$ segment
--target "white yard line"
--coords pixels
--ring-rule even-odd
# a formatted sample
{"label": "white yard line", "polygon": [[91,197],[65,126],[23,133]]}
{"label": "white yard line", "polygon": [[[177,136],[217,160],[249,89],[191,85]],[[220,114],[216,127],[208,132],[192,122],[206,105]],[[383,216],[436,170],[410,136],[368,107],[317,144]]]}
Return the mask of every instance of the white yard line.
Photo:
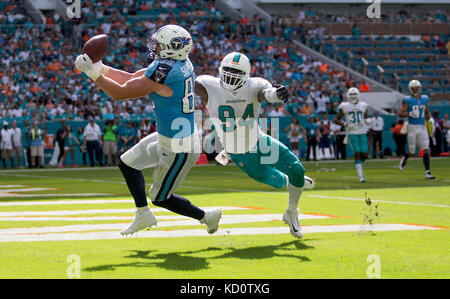
{"label": "white yard line", "polygon": [[[128,237],[122,237],[118,231],[85,232],[83,233],[54,233],[42,234],[20,235],[0,235],[0,242],[19,242],[42,241],[63,241],[86,240],[121,239],[140,238],[159,238],[182,237],[206,237],[210,236],[205,229],[188,229],[184,230],[162,231],[151,230],[138,232],[136,236]],[[303,226],[303,234],[318,233],[354,232],[375,231],[373,232],[388,231],[426,230],[439,230],[439,228],[425,226],[402,224],[376,224],[372,225],[327,225]],[[289,228],[286,226],[278,227],[241,228],[230,228],[220,229],[212,236],[256,235],[289,234]]]}
{"label": "white yard line", "polygon": [[[54,221],[100,221],[119,220],[130,221],[134,218],[131,214],[130,216],[98,216],[76,217],[6,217],[0,218],[0,221],[5,222],[31,222]],[[251,215],[224,215],[222,219],[234,218],[253,219],[265,219],[267,216],[271,220],[257,220],[260,221],[280,220],[282,215],[274,214],[253,214]],[[182,216],[176,215],[156,215],[158,221],[163,220],[185,220],[190,218]],[[322,219],[331,218],[331,216],[323,215],[300,214],[299,216],[300,220],[313,219]],[[0,228],[0,232],[2,231]]]}
{"label": "white yard line", "polygon": [[[32,234],[40,234],[58,232],[65,232],[63,233],[72,232],[92,231],[105,230],[121,230],[127,225],[123,223],[115,223],[113,224],[89,224],[75,225],[59,226],[39,227],[17,228],[0,229],[0,236],[5,235]],[[282,214],[252,214],[248,215],[223,215],[219,224],[227,224],[248,223],[257,222],[278,221],[282,221]],[[191,226],[197,225],[201,225],[199,221],[189,218],[181,216],[157,216],[158,222],[157,227]],[[326,216],[304,215],[300,215],[300,219],[323,219],[330,218]],[[166,221],[168,220],[177,220],[175,221]],[[130,221],[133,218],[129,218]]]}
{"label": "white yard line", "polygon": [[[133,199],[131,198],[122,200],[118,199],[110,200],[103,200],[99,199],[93,200],[57,200],[35,201],[24,201],[4,202],[0,202],[0,207],[3,206],[43,206],[47,205],[51,206],[56,205],[68,205],[101,204],[124,203],[133,203]],[[94,193],[86,193],[89,194],[96,194]],[[56,196],[61,194],[55,194]]]}
{"label": "white yard line", "polygon": [[11,197],[20,198],[41,197],[84,197],[105,196],[114,196],[114,194],[100,193],[76,193],[56,194],[25,194],[9,193],[5,192],[5,193],[0,192],[0,197]]}
{"label": "white yard line", "polygon": [[[377,200],[371,200],[372,202],[377,203],[385,203],[403,205],[407,205],[426,206],[430,206],[435,207],[446,208],[450,207],[449,205],[436,204],[432,203],[426,203],[406,202],[397,201]],[[330,196],[318,195],[308,194],[304,194],[303,196],[316,198],[331,199],[345,200],[358,201],[365,201],[365,199],[361,198],[342,197]]]}
{"label": "white yard line", "polygon": [[[67,210],[45,211],[27,211],[5,212],[0,212],[0,217],[13,217],[36,216],[61,216],[80,215],[103,214],[133,214],[135,211],[135,209],[92,209],[90,210]],[[223,211],[228,210],[246,210],[259,209],[251,207],[229,206],[225,206],[223,207],[202,207],[206,211],[221,208]],[[168,212],[168,210],[161,208],[152,208],[151,210],[154,212]]]}

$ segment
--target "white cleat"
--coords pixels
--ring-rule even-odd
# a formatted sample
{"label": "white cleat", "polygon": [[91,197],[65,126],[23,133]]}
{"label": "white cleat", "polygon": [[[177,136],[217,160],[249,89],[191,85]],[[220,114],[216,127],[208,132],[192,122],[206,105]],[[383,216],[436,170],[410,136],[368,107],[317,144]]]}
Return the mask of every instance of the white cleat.
{"label": "white cleat", "polygon": [[157,224],[157,219],[149,209],[146,210],[141,212],[142,211],[137,211],[135,212],[135,216],[132,223],[127,227],[120,232],[122,236],[133,234],[140,230],[154,226]]}
{"label": "white cleat", "polygon": [[206,211],[205,214],[204,218],[199,223],[206,224],[207,228],[207,232],[210,234],[213,234],[218,230],[219,222],[221,218],[222,214],[221,209],[214,209],[216,210]]}
{"label": "white cleat", "polygon": [[400,161],[399,168],[399,169],[401,172],[404,168],[403,163],[405,158],[403,156]]}
{"label": "white cleat", "polygon": [[304,189],[308,189],[309,190],[314,189],[315,185],[315,181],[309,177],[308,176],[304,176],[305,181],[304,188]]}
{"label": "white cleat", "polygon": [[426,172],[425,177],[427,179],[435,179],[435,176],[430,173],[432,172]]}
{"label": "white cleat", "polygon": [[283,214],[283,221],[288,225],[290,229],[290,233],[295,237],[298,238],[302,238],[303,234],[298,220],[299,212],[298,208],[297,210],[293,212],[289,210],[285,210],[287,211]]}
{"label": "white cleat", "polygon": [[359,182],[361,183],[365,183],[366,181],[364,176],[362,176],[361,178],[360,176]]}

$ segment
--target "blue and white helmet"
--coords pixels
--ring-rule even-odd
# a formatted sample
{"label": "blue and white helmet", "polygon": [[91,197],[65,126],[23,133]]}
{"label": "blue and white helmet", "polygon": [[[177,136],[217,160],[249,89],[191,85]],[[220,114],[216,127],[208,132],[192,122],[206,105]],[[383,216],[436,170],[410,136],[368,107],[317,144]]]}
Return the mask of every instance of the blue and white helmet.
{"label": "blue and white helmet", "polygon": [[245,55],[241,53],[237,52],[233,52],[226,55],[222,60],[219,68],[220,80],[222,87],[230,91],[234,91],[244,85],[248,79],[250,75],[251,69],[249,58]]}
{"label": "blue and white helmet", "polygon": [[422,87],[421,83],[417,80],[411,80],[408,85],[408,88],[412,95],[416,95],[420,94],[421,88]]}
{"label": "blue and white helmet", "polygon": [[183,61],[187,58],[191,50],[193,43],[192,38],[188,31],[182,27],[177,25],[167,25],[160,28],[157,32],[152,35],[150,43],[147,45],[150,51],[150,55],[151,55],[153,59],[170,59]]}

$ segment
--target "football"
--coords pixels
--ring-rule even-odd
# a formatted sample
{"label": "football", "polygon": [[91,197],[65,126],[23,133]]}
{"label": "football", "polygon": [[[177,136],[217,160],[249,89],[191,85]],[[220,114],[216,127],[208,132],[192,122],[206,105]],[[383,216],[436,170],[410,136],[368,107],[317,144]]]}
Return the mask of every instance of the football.
{"label": "football", "polygon": [[104,34],[100,34],[102,35],[97,35],[89,39],[85,44],[82,51],[83,54],[87,54],[91,59],[93,63],[95,63],[103,59],[106,54],[108,50],[109,42],[109,37]]}

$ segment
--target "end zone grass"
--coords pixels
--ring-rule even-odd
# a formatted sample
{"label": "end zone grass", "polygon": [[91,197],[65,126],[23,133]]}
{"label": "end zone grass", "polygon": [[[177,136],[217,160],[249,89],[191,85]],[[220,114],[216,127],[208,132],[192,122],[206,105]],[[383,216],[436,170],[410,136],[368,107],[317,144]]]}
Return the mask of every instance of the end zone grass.
{"label": "end zone grass", "polygon": [[[250,235],[232,235],[168,238],[143,238],[135,237],[110,240],[18,242],[0,242],[0,278],[67,278],[68,256],[75,254],[80,257],[81,278],[367,278],[368,256],[374,253],[380,257],[382,278],[449,278],[449,250],[450,160],[432,160],[432,170],[438,179],[427,182],[423,176],[423,168],[420,160],[411,160],[403,173],[396,169],[397,161],[368,162],[364,164],[367,180],[367,184],[359,184],[352,163],[305,163],[308,176],[317,179],[316,189],[304,192],[300,204],[301,213],[321,214],[340,217],[302,220],[301,224],[305,226],[363,224],[364,215],[369,215],[375,223],[404,223],[439,227],[439,230],[395,231],[370,233],[366,231],[306,234],[302,240],[297,240],[288,234]],[[33,202],[56,200],[130,199],[126,202],[57,205],[13,206],[0,206],[0,213],[19,211],[39,211],[133,209],[133,204],[118,169],[98,169],[100,170],[27,171],[0,172],[0,185],[22,185],[32,188],[58,188],[44,193],[60,194],[75,193],[107,193],[115,195],[84,198],[76,197],[35,197],[31,198],[9,197],[0,198],[0,202]],[[287,193],[254,182],[235,167],[194,167],[179,192],[199,206],[241,206],[262,208],[243,210],[225,210],[224,215],[282,214],[287,206]],[[91,224],[121,223],[125,226],[130,220],[55,221],[8,221],[4,219],[0,223],[0,238],[6,229]],[[260,222],[225,224],[218,229],[260,227],[286,227],[281,220]],[[186,226],[159,227],[151,230],[180,230],[205,228],[195,224]],[[75,217],[110,216],[132,216],[131,212],[100,214],[81,214]],[[378,203],[378,216],[365,204],[365,194],[372,199],[372,207]],[[156,216],[175,215],[168,212],[157,212]],[[145,173],[151,184],[151,169]],[[31,191],[22,194],[37,193],[42,191]]]}

